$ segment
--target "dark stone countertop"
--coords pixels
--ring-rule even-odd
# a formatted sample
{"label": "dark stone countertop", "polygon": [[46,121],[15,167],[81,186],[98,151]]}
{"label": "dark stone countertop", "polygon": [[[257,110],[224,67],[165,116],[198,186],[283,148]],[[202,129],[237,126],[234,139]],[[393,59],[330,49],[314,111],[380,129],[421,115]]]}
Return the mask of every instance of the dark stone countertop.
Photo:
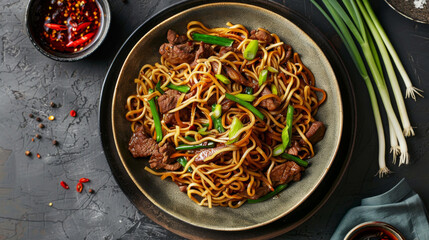
{"label": "dark stone countertop", "polygon": [[[31,44],[23,29],[26,1],[12,0],[2,0],[0,4],[0,211],[0,239],[167,239],[180,239],[182,238],[162,228],[143,215],[132,205],[114,180],[102,150],[98,126],[98,101],[103,79],[111,62],[119,48],[132,31],[155,13],[176,2],[172,0],[150,1],[129,0],[125,3],[120,0],[110,0],[112,12],[112,24],[106,42],[89,58],[73,63],[56,62],[41,55]],[[388,165],[395,173],[381,179],[375,176],[378,169],[377,156],[377,137],[367,91],[337,35],[308,0],[286,0],[278,2],[300,13],[316,26],[332,41],[350,70],[357,98],[358,130],[355,150],[349,167],[341,183],[325,206],[304,224],[278,239],[329,239],[345,212],[352,207],[358,205],[362,198],[382,193],[397,183],[401,178],[405,178],[429,208],[429,175],[426,171],[429,167],[429,98],[420,98],[415,102],[409,99],[405,101],[416,135],[407,140],[411,159],[410,165],[401,167],[393,166],[389,155]],[[429,91],[429,70],[429,26],[412,22],[397,14],[382,1],[375,1],[375,9],[415,86],[424,90]],[[73,190],[80,177],[89,177],[91,181],[80,194]],[[35,120],[28,117],[29,112],[42,118],[46,128],[39,129]],[[61,180],[68,182],[72,190],[66,191],[58,185]],[[68,112],[74,108],[77,112],[77,118],[70,117]],[[38,132],[43,138],[30,141]],[[59,141],[58,147],[51,144],[52,138]],[[34,153],[32,157],[25,156],[26,149]],[[49,114],[57,118],[53,121],[46,120]],[[57,109],[49,106],[51,100],[57,104]],[[88,194],[88,188],[94,188],[95,194]],[[40,160],[35,156],[40,153]]]}

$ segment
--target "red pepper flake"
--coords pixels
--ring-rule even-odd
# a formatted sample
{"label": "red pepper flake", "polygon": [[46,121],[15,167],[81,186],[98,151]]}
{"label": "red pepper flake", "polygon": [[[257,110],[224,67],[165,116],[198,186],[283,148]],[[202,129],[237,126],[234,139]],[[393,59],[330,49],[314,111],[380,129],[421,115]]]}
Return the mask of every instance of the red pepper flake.
{"label": "red pepper flake", "polygon": [[88,178],[82,178],[78,181],[81,183],[86,183],[90,181]]}
{"label": "red pepper flake", "polygon": [[64,189],[69,189],[69,188],[68,184],[63,181],[61,181],[60,184]]}
{"label": "red pepper flake", "polygon": [[76,187],[76,191],[80,193],[82,192],[83,186],[81,182],[77,183]]}
{"label": "red pepper flake", "polygon": [[37,158],[39,158],[40,160],[41,156],[39,153],[38,153],[36,154]]}
{"label": "red pepper flake", "polygon": [[71,110],[70,112],[70,116],[75,117],[76,117],[77,113],[75,110]]}

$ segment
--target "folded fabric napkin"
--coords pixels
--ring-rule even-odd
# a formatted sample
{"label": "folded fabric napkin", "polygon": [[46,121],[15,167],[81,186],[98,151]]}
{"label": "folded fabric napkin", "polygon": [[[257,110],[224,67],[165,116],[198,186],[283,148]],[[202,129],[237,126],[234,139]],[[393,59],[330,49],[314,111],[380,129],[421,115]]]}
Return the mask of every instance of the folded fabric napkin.
{"label": "folded fabric napkin", "polygon": [[412,190],[403,178],[395,187],[383,194],[376,196],[364,199],[361,202],[361,206],[350,209],[344,217],[331,238],[331,240],[343,240],[347,233],[354,227],[359,224],[370,221],[381,221],[389,224],[398,229],[407,240],[429,240],[429,226],[424,205],[420,197]]}

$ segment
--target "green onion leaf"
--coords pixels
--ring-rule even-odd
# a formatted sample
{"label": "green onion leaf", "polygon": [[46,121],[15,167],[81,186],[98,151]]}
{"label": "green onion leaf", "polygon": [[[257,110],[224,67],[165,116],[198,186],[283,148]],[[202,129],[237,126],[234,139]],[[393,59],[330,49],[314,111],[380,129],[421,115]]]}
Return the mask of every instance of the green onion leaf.
{"label": "green onion leaf", "polygon": [[196,141],[195,140],[193,137],[189,136],[185,136],[184,138],[189,141],[192,142]]}
{"label": "green onion leaf", "polygon": [[231,82],[227,77],[221,74],[216,74],[215,77],[223,83],[226,84],[230,84]]}
{"label": "green onion leaf", "polygon": [[258,49],[258,40],[253,40],[249,42],[249,43],[244,51],[243,56],[246,60],[253,60],[256,56]]}
{"label": "green onion leaf", "polygon": [[[159,142],[162,140],[163,136],[162,131],[162,127],[159,115],[154,98],[153,98],[148,101],[150,106],[150,108],[153,118],[155,126],[156,137],[156,141]],[[153,93],[154,92],[153,89],[149,89],[149,94]]]}
{"label": "green onion leaf", "polygon": [[194,41],[201,41],[205,43],[218,45],[221,46],[225,46],[227,47],[232,46],[232,45],[234,41],[233,39],[225,38],[217,36],[210,35],[198,33],[194,33],[193,32],[192,37]]}
{"label": "green onion leaf", "polygon": [[[187,163],[188,163],[186,158],[184,157],[180,157],[176,159],[178,160],[177,161],[184,167],[186,167]],[[191,173],[192,172],[192,168],[190,167],[186,170]]]}
{"label": "green onion leaf", "polygon": [[183,144],[176,147],[176,151],[187,150],[205,149],[206,148],[213,148],[217,145],[213,142],[210,141],[206,143],[203,143],[195,145],[191,145]]}
{"label": "green onion leaf", "polygon": [[161,88],[161,81],[158,81],[155,87],[155,89],[161,93],[162,94],[164,94],[164,92]]}
{"label": "green onion leaf", "polygon": [[249,103],[236,97],[235,96],[228,93],[225,93],[225,96],[226,98],[235,102],[250,110],[256,116],[262,120],[263,120],[265,116],[258,110],[252,105]]}
{"label": "green onion leaf", "polygon": [[276,69],[270,66],[268,66],[267,69],[269,72],[274,73],[278,73],[280,72]]}
{"label": "green onion leaf", "polygon": [[185,93],[187,93],[190,89],[190,87],[185,85],[182,85],[178,86],[171,83],[170,82],[167,86],[167,88],[168,88],[179,91]]}
{"label": "green onion leaf", "polygon": [[299,165],[303,167],[307,167],[308,166],[308,162],[301,159],[300,158],[293,155],[287,154],[288,153],[284,153],[280,155],[282,156],[280,157],[287,159],[287,160],[291,160],[295,162]]}
{"label": "green onion leaf", "polygon": [[266,82],[268,74],[268,71],[264,69],[265,70],[262,70],[259,76],[259,86],[260,86]]}
{"label": "green onion leaf", "polygon": [[286,125],[284,129],[283,130],[281,135],[283,148],[285,149],[289,146],[290,146],[292,134],[292,130],[293,116],[294,108],[290,103],[288,106],[286,120]]}
{"label": "green onion leaf", "polygon": [[240,99],[245,101],[250,102],[254,101],[254,100],[256,97],[252,95],[248,94],[238,94],[234,95],[234,96]]}

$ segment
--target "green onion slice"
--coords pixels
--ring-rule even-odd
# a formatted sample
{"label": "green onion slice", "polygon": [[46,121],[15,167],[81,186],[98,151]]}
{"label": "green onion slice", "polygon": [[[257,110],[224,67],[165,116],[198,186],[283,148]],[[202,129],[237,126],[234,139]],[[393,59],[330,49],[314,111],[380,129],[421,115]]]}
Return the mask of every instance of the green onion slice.
{"label": "green onion slice", "polygon": [[230,140],[226,143],[229,144],[231,144],[237,141],[238,141],[239,137],[240,136],[236,136],[238,131],[243,127],[243,125],[241,121],[236,117],[234,117],[232,121],[231,128],[228,136]]}
{"label": "green onion slice", "polygon": [[[162,140],[163,136],[162,131],[162,127],[159,115],[154,98],[153,98],[148,101],[150,106],[150,108],[153,118],[155,125],[156,137],[156,141],[159,142]],[[149,89],[149,94],[153,93],[154,92],[153,89]]]}
{"label": "green onion slice", "polygon": [[268,74],[268,70],[264,69],[265,70],[262,70],[259,76],[258,83],[259,81],[259,86],[260,86],[266,82]]}
{"label": "green onion slice", "polygon": [[179,91],[185,93],[187,93],[190,89],[190,87],[185,85],[182,85],[178,86],[171,83],[170,82],[167,86],[167,88],[168,88]]}
{"label": "green onion slice", "polygon": [[214,104],[214,106],[212,106],[213,117],[217,118],[221,117],[222,113],[222,106],[219,104]]}
{"label": "green onion slice", "polygon": [[276,95],[278,95],[278,91],[276,86],[277,85],[273,84],[271,86],[271,92]]}
{"label": "green onion slice", "polygon": [[249,102],[253,102],[256,97],[254,95],[246,94],[238,94],[234,95],[234,96],[242,100]]}
{"label": "green onion slice", "polygon": [[253,40],[249,42],[249,43],[244,51],[243,56],[246,60],[253,60],[256,56],[258,49],[258,40]]}
{"label": "green onion slice", "polygon": [[217,36],[210,35],[198,33],[194,33],[193,32],[192,37],[194,41],[201,41],[205,43],[218,45],[221,46],[225,46],[227,47],[232,46],[232,45],[234,41],[233,39],[225,38]]}
{"label": "green onion slice", "polygon": [[216,74],[215,77],[223,83],[226,84],[230,84],[231,82],[227,77],[221,74]]}
{"label": "green onion slice", "polygon": [[278,73],[280,72],[276,69],[270,66],[268,66],[267,69],[269,72],[274,73]]}
{"label": "green onion slice", "polygon": [[262,120],[263,120],[265,116],[257,109],[254,106],[247,102],[236,97],[235,96],[228,93],[225,93],[225,96],[226,98],[235,102],[250,110],[256,116]]}

